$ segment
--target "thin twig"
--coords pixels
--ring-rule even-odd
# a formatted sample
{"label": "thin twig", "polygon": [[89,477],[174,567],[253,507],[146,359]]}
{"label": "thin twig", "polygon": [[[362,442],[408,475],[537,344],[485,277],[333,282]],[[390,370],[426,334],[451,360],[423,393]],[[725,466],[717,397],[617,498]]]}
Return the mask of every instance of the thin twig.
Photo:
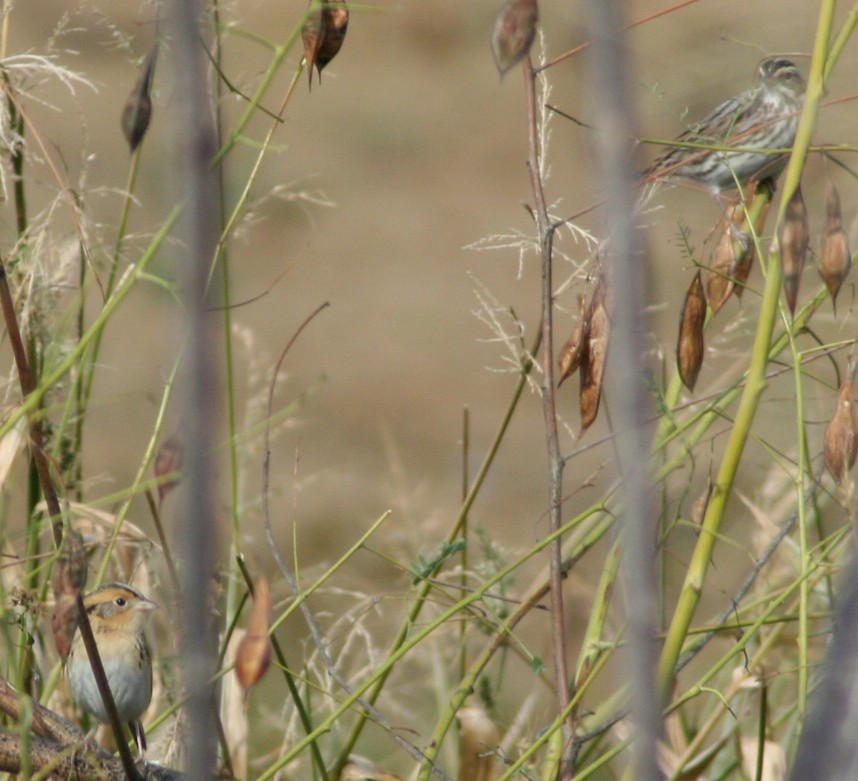
{"label": "thin twig", "polygon": [[[523,64],[528,132],[528,158],[527,163],[534,200],[542,269],[541,318],[542,350],[542,386],[541,391],[549,471],[549,528],[553,532],[561,528],[562,486],[564,462],[560,451],[556,407],[553,352],[553,294],[552,271],[554,228],[549,215],[542,182],[537,110],[536,85],[537,74],[528,55]],[[567,636],[563,595],[562,540],[557,539],[549,549],[550,574],[552,642],[557,703],[559,712],[566,711],[570,701],[568,665],[566,655]],[[564,727],[564,745],[571,749],[575,718],[571,715]],[[561,781],[572,776],[572,754],[567,754],[560,776]]]}

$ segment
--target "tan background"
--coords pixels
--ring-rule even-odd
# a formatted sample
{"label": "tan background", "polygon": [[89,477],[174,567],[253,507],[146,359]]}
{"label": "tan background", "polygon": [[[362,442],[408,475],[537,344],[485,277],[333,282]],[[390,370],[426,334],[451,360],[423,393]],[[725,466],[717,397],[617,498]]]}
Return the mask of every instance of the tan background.
{"label": "tan background", "polygon": [[[259,421],[259,389],[266,387],[277,355],[306,316],[324,300],[331,304],[305,332],[287,359],[276,402],[282,406],[311,391],[276,447],[272,464],[273,517],[287,542],[295,521],[301,564],[314,569],[333,559],[388,507],[394,511],[377,544],[402,561],[432,553],[454,517],[460,493],[462,409],[470,409],[472,461],[476,465],[500,420],[514,383],[505,350],[475,313],[479,287],[516,311],[533,340],[539,292],[539,269],[533,253],[520,265],[516,248],[478,253],[465,247],[491,235],[529,230],[522,80],[517,68],[500,83],[491,58],[488,37],[501,0],[377,2],[372,10],[353,10],[345,47],[309,95],[303,75],[253,192],[257,221],[230,244],[234,301],[267,295],[233,312],[248,341],[238,341],[240,426]],[[129,161],[117,118],[137,74],[134,58],[144,56],[154,36],[153,6],[124,0],[65,3],[29,0],[16,6],[9,31],[10,53],[44,52],[53,35],[57,60],[91,79],[98,91],[78,85],[75,96],[51,81],[35,91],[59,109],[30,106],[45,142],[72,187],[84,190],[106,247],[111,247]],[[768,52],[790,52],[806,74],[817,10],[809,0],[699,3],[630,31],[624,36],[637,71],[631,75],[642,135],[667,138],[682,130],[678,116],[699,117],[719,101],[749,85],[757,61]],[[175,302],[161,287],[140,289],[122,309],[105,342],[84,462],[91,500],[129,484],[150,435],[160,394],[176,353]],[[471,520],[511,548],[523,549],[545,532],[545,452],[539,400],[532,393],[524,400]],[[672,354],[679,300],[691,276],[688,261],[675,241],[679,219],[690,226],[698,252],[719,212],[707,196],[681,187],[663,195],[646,236],[651,255],[653,350]],[[173,98],[166,53],[155,82],[155,116],[143,152],[128,260],[144,245],[170,205],[169,125]],[[236,34],[226,36],[225,71],[238,87],[250,94],[268,63],[269,52],[238,30],[283,43],[305,3],[244,1],[223,9]],[[600,199],[594,132],[557,118],[552,127],[548,196],[557,214],[574,213]],[[757,305],[752,294],[739,306],[733,301],[711,345],[720,349],[703,370],[698,391],[702,397],[745,346]],[[551,69],[553,103],[598,129],[589,98],[591,61],[585,53]],[[586,14],[580,2],[542,0],[541,8],[548,57],[587,41]],[[260,440],[254,439],[242,475],[244,529],[262,561],[267,559],[259,538]],[[363,553],[351,575],[371,593],[405,590],[406,579],[379,559]],[[854,102],[823,109],[816,140],[855,143],[858,131]],[[816,155],[809,162],[804,186],[816,237],[821,225],[824,164]],[[229,156],[226,178],[231,204],[244,184],[256,148],[248,145]],[[831,99],[854,92],[858,53],[850,46],[828,91]],[[569,462],[569,491],[612,453],[605,446]],[[751,445],[741,485],[752,493],[771,462],[763,450]],[[301,54],[296,48],[263,103],[276,110]],[[841,189],[847,221],[855,217],[858,192],[854,179],[829,167]],[[325,197],[336,205],[330,208],[266,197],[273,187]],[[560,393],[561,411],[571,431],[578,430],[576,386],[572,381]],[[43,169],[31,195],[33,213],[56,195],[57,185]],[[831,388],[813,386],[808,408],[823,422],[832,401]],[[851,288],[841,294],[842,317],[833,328],[854,334]],[[627,20],[646,17],[666,3],[627,2]],[[57,240],[73,239],[69,217],[60,210],[52,223]],[[561,247],[579,264],[588,258],[587,248],[566,239]],[[245,104],[232,96],[224,101],[228,128]],[[4,242],[12,241],[14,224],[8,203],[1,214]],[[597,442],[606,431],[604,414],[582,444]],[[246,133],[261,140],[269,121],[259,116]],[[575,312],[576,283],[559,300],[567,312]],[[592,489],[569,503],[570,514],[598,496]],[[597,211],[581,223],[599,235],[605,231]],[[158,265],[159,274],[177,278],[166,251]],[[709,464],[700,464],[693,480],[701,485]],[[256,399],[254,416],[244,417],[245,402]],[[640,149],[641,165],[654,156],[651,148]],[[808,268],[805,294],[818,283]],[[142,504],[133,518],[148,528]],[[572,264],[560,267],[559,281],[572,272]],[[572,324],[560,317],[560,338]],[[829,305],[820,318],[832,323]],[[769,405],[778,421],[777,397]]]}

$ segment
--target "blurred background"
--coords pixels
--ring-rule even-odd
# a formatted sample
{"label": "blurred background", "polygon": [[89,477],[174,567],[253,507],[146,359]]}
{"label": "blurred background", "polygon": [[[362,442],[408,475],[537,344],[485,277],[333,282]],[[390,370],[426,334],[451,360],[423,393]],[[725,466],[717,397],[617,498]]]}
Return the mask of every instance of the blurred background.
{"label": "blurred background", "polygon": [[[520,341],[530,346],[537,328],[540,275],[536,253],[519,251],[519,235],[531,235],[523,83],[518,67],[499,80],[488,42],[502,0],[379,1],[353,8],[344,48],[309,93],[303,72],[250,197],[252,204],[229,251],[235,309],[239,428],[248,431],[264,416],[264,397],[276,359],[303,320],[322,302],[331,303],[306,329],[288,355],[274,401],[277,409],[300,402],[275,439],[271,467],[272,521],[306,572],[321,571],[385,510],[392,511],[375,544],[401,562],[432,554],[454,520],[462,492],[462,419],[469,409],[471,477],[500,422],[515,383],[510,351],[487,321],[488,301],[518,347],[509,309],[525,327]],[[46,54],[92,82],[68,87],[51,78],[33,86],[27,109],[66,186],[87,198],[91,234],[103,260],[113,243],[130,157],[119,127],[120,111],[156,34],[156,5],[122,0],[31,2],[14,7],[7,25],[8,55]],[[697,2],[626,32],[638,121],[628,136],[670,139],[721,101],[749,87],[759,59],[768,53],[788,53],[807,74],[818,8],[806,0]],[[161,285],[141,286],[120,311],[105,339],[88,426],[84,473],[92,501],[131,483],[153,428],[158,400],[176,357],[177,300]],[[657,379],[671,372],[680,302],[694,270],[677,236],[684,225],[702,263],[720,212],[712,199],[685,186],[661,192],[645,218],[651,286],[645,293],[651,319],[652,367]],[[546,533],[546,456],[540,400],[528,391],[470,519],[500,545],[521,551]],[[601,200],[596,153],[600,118],[592,113],[590,58],[585,50],[547,70],[551,103],[587,126],[555,115],[549,128],[547,196],[557,217],[578,213]],[[304,1],[237,0],[223,5],[225,72],[238,91],[252,95],[270,61],[270,44],[282,45],[305,9]],[[171,208],[171,117],[174,109],[167,45],[155,78],[153,120],[144,145],[125,260],[132,261]],[[579,443],[576,379],[560,389],[564,452],[591,445],[569,462],[565,491],[571,494],[598,469],[594,488],[584,488],[568,502],[569,515],[587,506],[612,479],[607,408]],[[757,295],[746,294],[741,303],[731,300],[713,332],[695,398],[742,364],[757,309]],[[560,243],[557,348],[572,328],[593,247],[566,233]],[[858,214],[858,184],[851,174],[813,154],[802,183],[818,248],[828,177],[839,186],[847,225]],[[544,49],[536,58],[553,58],[588,41],[586,8],[573,0],[541,0]],[[242,522],[250,552],[269,566],[260,532],[261,438],[256,434],[243,443]],[[378,556],[362,553],[351,566],[352,588],[376,594],[407,589],[408,578]],[[229,199],[237,199],[271,119],[258,114],[224,166]],[[854,144],[858,134],[856,103],[847,101],[823,107],[815,141]],[[858,52],[850,45],[827,90],[830,102],[854,95]],[[836,333],[855,334],[852,286],[841,292],[836,322],[827,303],[818,318]],[[739,489],[753,495],[772,463],[765,451],[750,446]],[[277,111],[303,53],[295,46],[262,102]],[[817,447],[834,402],[831,385],[810,389]],[[44,209],[57,197],[58,183],[42,166],[30,192],[32,212]],[[58,208],[49,220],[58,253],[76,244],[75,224]],[[627,23],[654,15],[670,3],[637,0],[624,3]],[[247,106],[242,96],[226,94],[222,105],[227,129]],[[585,564],[574,576],[570,611],[595,574]],[[606,233],[598,208],[577,222],[598,239]],[[711,465],[698,463],[696,473],[683,475],[694,499]],[[181,278],[164,250],[154,270],[168,280]],[[6,243],[14,239],[13,211],[0,211]],[[778,442],[777,392],[767,402]],[[816,271],[806,269],[804,297],[817,287]],[[656,155],[644,144],[636,151],[641,168]],[[132,520],[149,529],[142,502]],[[167,432],[181,424],[173,411]]]}

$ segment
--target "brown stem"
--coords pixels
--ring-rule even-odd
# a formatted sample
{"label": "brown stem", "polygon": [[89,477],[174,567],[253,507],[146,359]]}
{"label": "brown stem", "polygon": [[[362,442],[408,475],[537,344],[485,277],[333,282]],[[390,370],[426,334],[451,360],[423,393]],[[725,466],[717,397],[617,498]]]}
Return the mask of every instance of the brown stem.
{"label": "brown stem", "polygon": [[[18,325],[14,303],[9,286],[4,262],[0,256],[0,303],[16,364],[23,396],[25,399],[35,388],[35,382],[27,356],[27,352]],[[58,497],[53,485],[49,463],[43,447],[43,437],[40,419],[31,415],[29,423],[29,435],[31,454],[36,466],[41,486],[51,519],[54,539],[57,549],[61,545],[63,532],[61,512]]]}
{"label": "brown stem", "polygon": [[[561,528],[562,486],[564,462],[560,451],[557,420],[553,360],[553,299],[552,266],[553,241],[555,229],[550,220],[541,178],[536,95],[536,73],[528,56],[523,63],[528,127],[528,169],[535,202],[535,212],[539,237],[542,272],[541,322],[543,383],[541,391],[549,464],[549,528],[553,532]],[[570,701],[568,666],[566,656],[566,629],[563,594],[562,540],[559,538],[549,546],[552,640],[558,710],[565,711]],[[564,745],[572,747],[573,719],[572,715],[564,728]],[[561,781],[571,777],[572,765],[570,761],[564,761],[560,776]]]}

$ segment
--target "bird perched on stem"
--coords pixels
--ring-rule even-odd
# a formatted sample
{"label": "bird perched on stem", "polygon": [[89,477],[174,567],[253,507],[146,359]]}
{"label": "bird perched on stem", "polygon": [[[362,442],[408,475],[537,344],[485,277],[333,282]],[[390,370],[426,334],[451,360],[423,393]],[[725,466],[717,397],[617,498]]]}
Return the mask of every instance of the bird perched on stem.
{"label": "bird perched on stem", "polygon": [[[121,721],[128,724],[141,752],[145,749],[145,735],[139,719],[149,706],[152,693],[152,667],[151,654],[144,632],[156,604],[128,585],[111,582],[86,596],[84,604],[111,692]],[[74,635],[67,663],[67,673],[73,696],[80,708],[105,724],[110,720],[91,667],[81,633],[78,629]]]}
{"label": "bird perched on stem", "polygon": [[663,180],[683,179],[697,184],[717,194],[753,180],[775,179],[786,165],[788,154],[780,150],[789,149],[794,143],[807,86],[798,69],[791,61],[779,56],[763,59],[757,70],[757,83],[755,87],[722,103],[677,138],[678,145],[671,147],[639,176],[646,184]]}

